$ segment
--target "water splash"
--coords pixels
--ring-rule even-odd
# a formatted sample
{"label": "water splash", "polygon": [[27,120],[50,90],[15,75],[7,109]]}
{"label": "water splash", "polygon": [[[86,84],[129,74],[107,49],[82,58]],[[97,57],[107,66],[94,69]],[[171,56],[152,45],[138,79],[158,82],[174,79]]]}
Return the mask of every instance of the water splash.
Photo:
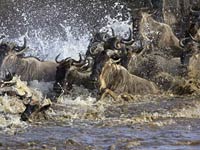
{"label": "water splash", "polygon": [[131,27],[130,21],[130,17],[129,10],[124,3],[114,1],[104,2],[94,0],[89,3],[82,1],[58,2],[54,2],[50,0],[46,0],[43,2],[38,2],[34,0],[21,2],[17,1],[8,1],[3,4],[11,9],[11,10],[4,8],[1,10],[4,12],[8,12],[8,14],[1,15],[0,19],[4,21],[0,24],[0,29],[4,34],[8,35],[8,38],[13,39],[19,42],[23,41],[23,37],[26,37],[28,46],[32,49],[26,54],[40,57],[42,59],[47,59],[54,60],[56,55],[60,53],[62,54],[60,59],[68,57],[78,58],[78,53],[85,53],[87,49],[88,44],[92,34],[90,33],[97,31],[107,29],[111,27],[115,30],[116,34],[124,35],[128,31],[128,27]]}

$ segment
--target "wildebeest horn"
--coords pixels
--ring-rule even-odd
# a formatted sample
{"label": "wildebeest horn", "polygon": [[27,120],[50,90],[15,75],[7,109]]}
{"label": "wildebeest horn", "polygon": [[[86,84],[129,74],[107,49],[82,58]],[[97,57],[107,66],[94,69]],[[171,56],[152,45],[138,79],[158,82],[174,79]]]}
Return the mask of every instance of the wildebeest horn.
{"label": "wildebeest horn", "polygon": [[96,55],[95,54],[92,50],[91,46],[90,48],[89,46],[89,51],[92,56]]}
{"label": "wildebeest horn", "polygon": [[197,43],[200,43],[200,41],[198,41],[190,34],[189,34],[192,40]]}
{"label": "wildebeest horn", "polygon": [[184,43],[182,42],[189,39],[189,37],[185,37],[187,38],[184,38],[180,40],[179,39],[179,44],[183,49],[185,47]]}
{"label": "wildebeest horn", "polygon": [[68,57],[63,60],[59,61],[58,59],[61,54],[60,52],[56,57],[55,60],[57,64],[58,62],[58,64],[64,61],[67,61],[72,58],[70,57]]}
{"label": "wildebeest horn", "polygon": [[28,50],[28,47],[27,47],[22,50],[18,52],[16,52],[16,55],[20,55],[24,53],[24,52]]}
{"label": "wildebeest horn", "polygon": [[13,47],[18,49],[18,52],[17,50],[16,55],[20,55],[23,54],[27,49],[28,51],[28,47],[26,47],[26,38],[24,36],[24,43],[22,47],[18,46]]}
{"label": "wildebeest horn", "polygon": [[86,62],[85,61],[87,60],[83,60],[81,54],[79,52],[79,60],[77,61],[73,59],[72,65],[73,64],[75,66],[83,66]]}
{"label": "wildebeest horn", "polygon": [[80,53],[79,54],[79,60],[77,61],[73,59],[73,62],[76,63],[81,63],[82,61],[82,57]]}
{"label": "wildebeest horn", "polygon": [[114,38],[115,34],[114,29],[111,27],[112,35]]}
{"label": "wildebeest horn", "polygon": [[112,59],[112,62],[117,63],[121,61],[121,58],[117,58],[119,59],[114,60],[116,59]]}
{"label": "wildebeest horn", "polygon": [[122,43],[129,45],[132,45],[134,41],[132,37],[132,32],[130,27],[129,29],[129,37],[127,39],[123,38],[122,39]]}
{"label": "wildebeest horn", "polygon": [[199,11],[192,9],[192,8],[191,6],[190,11],[193,15],[200,15],[200,11]]}
{"label": "wildebeest horn", "polygon": [[24,38],[24,42],[23,46],[19,47],[21,46],[17,46],[13,47],[19,50],[17,52],[25,51],[23,50],[26,49],[27,51],[26,44],[27,42],[25,36]]}
{"label": "wildebeest horn", "polygon": [[86,71],[90,71],[91,69],[91,63],[89,59],[86,59],[85,61],[85,65],[84,63],[81,67],[82,70]]}
{"label": "wildebeest horn", "polygon": [[56,57],[55,59],[56,63],[61,63],[61,61],[58,61],[58,57],[62,54],[60,52]]}

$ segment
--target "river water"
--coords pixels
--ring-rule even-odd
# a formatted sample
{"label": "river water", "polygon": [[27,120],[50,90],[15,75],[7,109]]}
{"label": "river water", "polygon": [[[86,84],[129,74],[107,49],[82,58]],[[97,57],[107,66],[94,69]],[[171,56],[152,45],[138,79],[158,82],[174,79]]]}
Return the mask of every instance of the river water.
{"label": "river water", "polygon": [[[0,149],[50,149],[54,150],[71,149],[75,149],[120,150],[125,149],[152,150],[156,149],[163,150],[167,149],[174,150],[198,150],[200,147],[200,132],[199,128],[200,118],[200,95],[180,96],[176,96],[168,93],[161,95],[157,95],[135,96],[132,101],[113,100],[109,98],[102,101],[97,101],[88,91],[82,87],[74,87],[71,93],[58,99],[47,112],[48,119],[40,119],[30,122],[24,122],[20,121],[19,109],[24,106],[16,107],[19,101],[11,99],[8,96],[0,97]],[[82,1],[72,0],[67,2],[63,0],[43,0],[45,1],[33,0],[28,1],[20,0],[1,0],[1,16],[0,31],[8,36],[6,37],[21,43],[24,36],[28,39],[28,44],[31,49],[27,54],[37,56],[43,59],[53,59],[58,53],[62,53],[62,58],[70,56],[77,58],[79,52],[84,53],[86,49],[93,32],[97,30],[109,30],[112,26],[116,33],[125,36],[131,24],[129,9],[125,2],[111,0],[108,2],[94,0]],[[32,86],[40,90],[51,89],[51,84],[47,84],[34,82]],[[16,105],[10,104],[11,100]]]}

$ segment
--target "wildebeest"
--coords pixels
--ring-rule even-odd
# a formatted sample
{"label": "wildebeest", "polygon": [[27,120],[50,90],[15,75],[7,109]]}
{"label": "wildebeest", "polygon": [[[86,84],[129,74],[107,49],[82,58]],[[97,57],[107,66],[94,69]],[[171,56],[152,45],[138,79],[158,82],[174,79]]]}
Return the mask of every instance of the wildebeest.
{"label": "wildebeest", "polygon": [[181,65],[180,59],[179,57],[169,58],[167,58],[158,53],[154,53],[143,55],[132,53],[128,64],[128,68],[127,68],[130,72],[131,73],[146,79],[153,80],[153,79],[157,74],[161,72],[165,72],[170,74],[174,76],[183,76],[185,75],[187,71],[186,67],[182,64]]}
{"label": "wildebeest", "polygon": [[51,104],[50,100],[47,99],[43,100],[47,102],[40,102],[37,100],[30,99],[30,100],[27,104],[23,104],[25,105],[25,109],[23,113],[22,111],[21,118],[21,120],[24,121],[29,121],[33,119],[35,120],[36,119],[41,119],[41,117],[45,119],[47,119],[47,117],[45,113],[45,111],[49,109],[51,105]]}
{"label": "wildebeest", "polygon": [[[50,99],[43,98],[42,93],[41,93],[38,91],[27,86],[27,83],[23,81],[21,81],[19,76],[13,76],[10,74],[8,74],[6,79],[2,81],[1,82],[0,94],[4,95],[5,94],[12,98],[13,97],[15,97],[15,99],[20,99],[21,102],[23,107],[22,110],[20,111],[21,115],[21,120],[26,121],[30,119],[30,118],[41,117],[45,117],[45,111],[51,106],[51,102]],[[27,101],[28,99],[28,103]],[[24,106],[23,105],[24,103]],[[25,109],[24,107],[25,106]]]}
{"label": "wildebeest", "polygon": [[19,75],[21,76],[21,80],[26,81],[38,80],[39,81],[53,81],[55,80],[56,68],[58,65],[56,62],[52,61],[42,61],[35,57],[24,57],[23,54],[26,49],[26,44],[24,44],[21,49],[15,46],[11,48],[9,45],[0,45],[0,52],[1,52],[0,56],[1,60],[0,67],[0,75],[1,79],[5,77],[6,73],[9,72],[14,75],[14,74]]}
{"label": "wildebeest", "polygon": [[129,35],[127,39],[120,36],[115,35],[114,31],[111,27],[112,33],[112,35],[107,34],[109,33],[104,32],[96,33],[90,42],[88,49],[86,53],[86,57],[91,56],[94,58],[99,52],[101,52],[106,49],[110,49],[115,50],[115,49],[123,51],[124,50],[126,46],[131,45],[134,41],[132,36],[132,32],[130,28],[129,29]]}
{"label": "wildebeest", "polygon": [[88,60],[83,60],[81,56],[82,55],[79,55],[80,57],[79,61],[77,61],[71,58],[67,58],[62,60],[63,61],[58,61],[56,58],[56,62],[60,64],[59,65],[57,68],[56,73],[56,80],[54,84],[54,91],[57,93],[67,92],[72,89],[72,85],[75,84],[79,86],[82,85],[89,89],[93,89],[94,87],[92,83],[90,83],[90,77],[91,71],[90,66],[91,65],[86,62]]}
{"label": "wildebeest", "polygon": [[192,55],[192,57],[190,57],[189,61],[188,70],[188,74],[189,78],[193,78],[199,80],[200,78],[200,64],[199,66],[200,62],[200,54],[199,53],[197,54]]}
{"label": "wildebeest", "polygon": [[140,33],[142,36],[145,42],[147,42],[154,43],[154,47],[157,47],[158,49],[158,50],[162,51],[163,54],[175,57],[181,57],[183,50],[179,44],[179,40],[175,35],[172,30],[170,26],[164,23],[157,22],[157,21],[152,18],[151,14],[150,14],[143,12],[141,13],[142,17],[140,24]]}
{"label": "wildebeest", "polygon": [[95,60],[94,66],[93,66],[92,70],[91,79],[92,79],[99,82],[99,90],[101,94],[101,99],[102,97],[103,99],[106,94],[110,94],[114,99],[117,99],[117,96],[121,94],[128,94],[132,95],[143,94],[155,94],[159,91],[156,85],[152,82],[134,75],[130,74],[127,69],[120,65],[115,63],[116,62],[109,58],[113,57],[117,57],[111,50],[107,50],[102,52],[101,52]]}

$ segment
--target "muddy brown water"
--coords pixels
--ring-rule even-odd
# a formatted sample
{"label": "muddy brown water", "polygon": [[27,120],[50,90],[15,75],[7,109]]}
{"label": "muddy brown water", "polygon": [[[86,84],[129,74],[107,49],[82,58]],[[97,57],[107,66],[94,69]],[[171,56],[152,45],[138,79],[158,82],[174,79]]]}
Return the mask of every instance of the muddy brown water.
{"label": "muddy brown water", "polygon": [[60,100],[52,106],[52,108],[47,113],[50,119],[46,120],[41,119],[26,124],[25,126],[20,124],[15,128],[11,125],[1,129],[0,140],[0,149],[57,149],[61,150],[68,149],[86,149],[109,150],[136,149],[141,150],[150,149],[157,149],[161,150],[168,149],[175,150],[179,149],[198,150],[200,147],[200,129],[199,125],[200,121],[200,96],[196,95],[186,96],[162,95],[156,96],[137,96],[131,101],[122,101],[124,100],[114,101],[111,99],[95,102],[95,99],[88,95],[78,96],[80,97],[68,96]]}

